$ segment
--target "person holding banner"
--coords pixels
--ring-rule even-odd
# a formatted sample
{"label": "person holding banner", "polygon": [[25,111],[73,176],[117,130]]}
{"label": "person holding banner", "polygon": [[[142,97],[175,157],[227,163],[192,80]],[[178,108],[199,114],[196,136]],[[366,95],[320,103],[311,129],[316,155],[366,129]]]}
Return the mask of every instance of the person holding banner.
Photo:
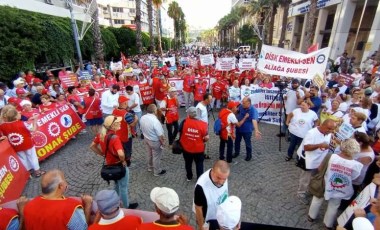
{"label": "person holding banner", "polygon": [[194,91],[194,106],[198,106],[196,105],[203,100],[203,95],[206,93],[207,89],[207,82],[204,78],[200,78],[197,80],[195,80]]}
{"label": "person holding banner", "polygon": [[95,135],[100,131],[100,128],[103,123],[103,119],[100,107],[101,102],[99,98],[95,95],[95,91],[96,92],[94,88],[90,88],[92,89],[89,89],[88,94],[89,96],[84,98],[83,100],[84,110],[83,108],[84,113],[81,115],[84,116],[86,121],[86,125],[90,127],[91,132]]}
{"label": "person holding banner", "polygon": [[169,90],[169,94],[165,99],[161,101],[160,108],[165,116],[167,130],[168,132],[168,137],[169,147],[171,147],[178,133],[179,125],[178,121],[179,119],[179,115],[178,108],[180,107],[178,98],[177,97],[177,89],[173,87],[172,86]]}

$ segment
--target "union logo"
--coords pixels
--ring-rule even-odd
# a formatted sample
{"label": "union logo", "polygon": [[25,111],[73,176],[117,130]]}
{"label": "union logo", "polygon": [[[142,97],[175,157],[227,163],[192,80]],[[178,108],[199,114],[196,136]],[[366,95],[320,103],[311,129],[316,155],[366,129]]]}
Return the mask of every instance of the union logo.
{"label": "union logo", "polygon": [[9,158],[9,165],[12,171],[17,172],[19,169],[19,164],[15,157],[11,156]]}

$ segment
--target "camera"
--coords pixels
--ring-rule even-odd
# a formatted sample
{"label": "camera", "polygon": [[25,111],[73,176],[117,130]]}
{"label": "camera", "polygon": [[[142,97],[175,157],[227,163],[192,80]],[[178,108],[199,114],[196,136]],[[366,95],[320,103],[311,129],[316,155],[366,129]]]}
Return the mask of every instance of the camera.
{"label": "camera", "polygon": [[280,89],[281,90],[287,87],[288,85],[288,83],[282,80],[278,80],[274,83],[275,87],[276,87]]}

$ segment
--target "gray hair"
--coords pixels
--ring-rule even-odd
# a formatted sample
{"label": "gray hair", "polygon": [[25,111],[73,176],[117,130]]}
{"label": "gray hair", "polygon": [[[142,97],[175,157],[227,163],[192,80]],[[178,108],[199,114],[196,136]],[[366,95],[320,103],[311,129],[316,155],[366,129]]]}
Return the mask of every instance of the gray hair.
{"label": "gray hair", "polygon": [[355,139],[351,138],[347,139],[342,141],[340,146],[341,152],[347,156],[351,157],[359,152],[360,152],[360,145]]}
{"label": "gray hair", "polygon": [[41,190],[43,194],[49,194],[55,191],[60,183],[64,182],[63,181],[59,170],[54,170],[50,173],[52,173],[52,177],[50,181],[49,181],[45,184],[46,183],[41,183]]}
{"label": "gray hair", "polygon": [[154,114],[156,112],[157,108],[155,104],[152,104],[148,105],[147,109],[147,113]]}

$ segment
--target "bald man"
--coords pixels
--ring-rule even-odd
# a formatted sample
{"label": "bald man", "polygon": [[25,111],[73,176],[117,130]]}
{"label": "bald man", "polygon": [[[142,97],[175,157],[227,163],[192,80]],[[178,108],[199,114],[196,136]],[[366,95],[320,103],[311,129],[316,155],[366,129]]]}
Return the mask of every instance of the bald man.
{"label": "bald man", "polygon": [[87,229],[91,211],[92,197],[87,195],[82,196],[82,202],[76,200],[71,198],[66,198],[63,194],[67,191],[68,185],[65,179],[63,172],[59,170],[50,170],[41,178],[41,186],[42,194],[25,204],[24,211],[25,226],[29,230],[48,230],[52,229],[56,230],[65,229]]}
{"label": "bald man", "polygon": [[194,195],[194,202],[196,219],[197,225],[197,229],[202,230],[203,224],[210,220],[216,219],[216,214],[217,206],[224,202],[228,196],[228,182],[227,180],[230,173],[230,169],[229,164],[225,161],[219,160],[214,163],[213,167],[201,175],[196,184]]}

